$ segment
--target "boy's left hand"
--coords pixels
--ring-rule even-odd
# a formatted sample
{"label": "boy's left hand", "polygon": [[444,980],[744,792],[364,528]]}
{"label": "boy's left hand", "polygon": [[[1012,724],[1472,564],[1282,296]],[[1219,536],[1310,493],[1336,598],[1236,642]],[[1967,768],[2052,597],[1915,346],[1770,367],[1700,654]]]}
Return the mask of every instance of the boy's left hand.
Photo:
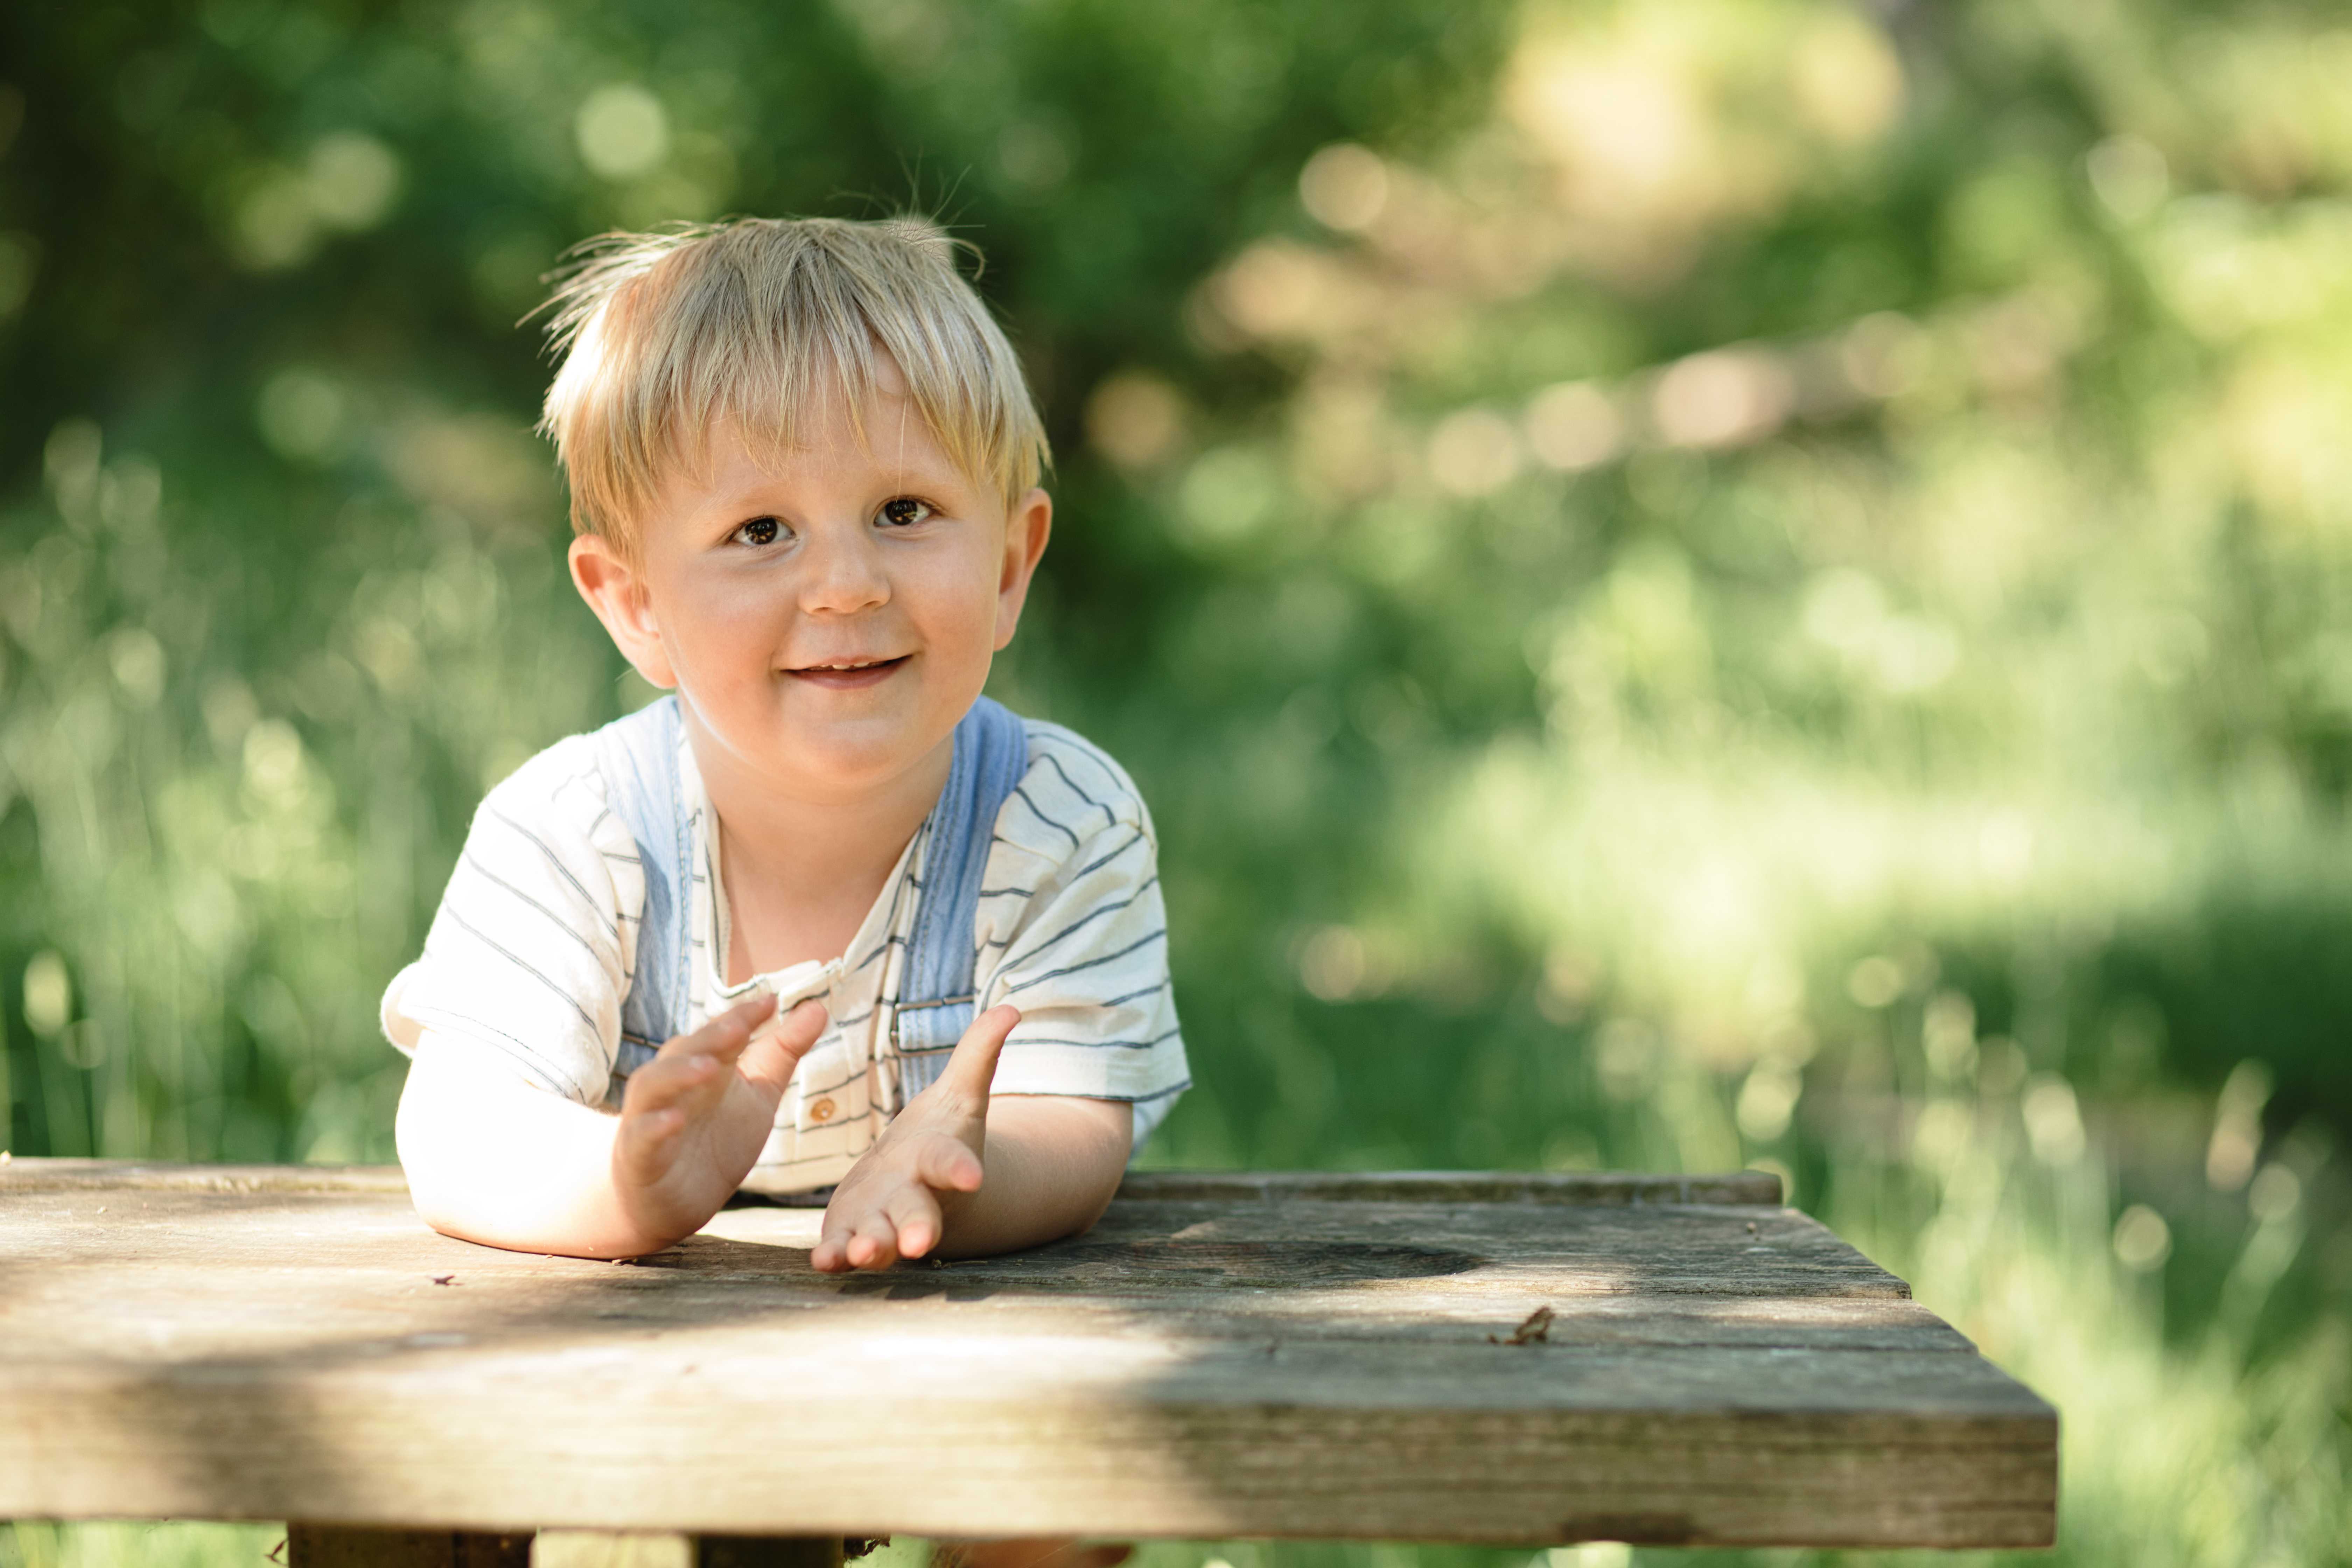
{"label": "boy's left hand", "polygon": [[940,1243],[947,1214],[962,1195],[977,1192],[983,1182],[989,1093],[1003,1043],[1021,1014],[1008,1005],[982,1013],[963,1035],[938,1079],[905,1106],[839,1184],[825,1211],[811,1265],[822,1272],[887,1268],[899,1259],[922,1258]]}

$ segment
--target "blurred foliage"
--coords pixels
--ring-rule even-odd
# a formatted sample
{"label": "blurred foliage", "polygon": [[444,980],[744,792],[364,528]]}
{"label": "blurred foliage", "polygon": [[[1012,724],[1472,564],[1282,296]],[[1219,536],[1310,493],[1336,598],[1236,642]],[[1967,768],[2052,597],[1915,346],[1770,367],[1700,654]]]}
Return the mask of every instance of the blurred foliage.
{"label": "blurred foliage", "polygon": [[[2352,1239],[2336,1145],[2352,1117],[2352,35],[2327,5],[1976,4],[1854,9],[1825,0],[979,5],[211,3],[0,13],[0,1140],[19,1152],[258,1159],[386,1159],[400,1064],[373,1031],[374,997],[418,942],[478,792],[530,752],[641,697],[562,575],[561,493],[527,426],[547,368],[520,317],[562,246],[608,226],[730,213],[940,211],[987,254],[982,282],[1030,363],[1056,445],[1062,527],[999,694],[1095,735],[1132,767],[1158,811],[1195,1089],[1153,1151],[1162,1163],[1717,1168],[1760,1163],[2066,1412],[2065,1562],[2243,1564],[2351,1557]],[[1231,1564],[1510,1563],[1525,1553],[1232,1545]],[[109,1562],[125,1537],[21,1528],[0,1562]],[[1547,1568],[1618,1568],[1622,1551],[1556,1551]],[[1192,1568],[1202,1547],[1155,1545],[1151,1568]]]}

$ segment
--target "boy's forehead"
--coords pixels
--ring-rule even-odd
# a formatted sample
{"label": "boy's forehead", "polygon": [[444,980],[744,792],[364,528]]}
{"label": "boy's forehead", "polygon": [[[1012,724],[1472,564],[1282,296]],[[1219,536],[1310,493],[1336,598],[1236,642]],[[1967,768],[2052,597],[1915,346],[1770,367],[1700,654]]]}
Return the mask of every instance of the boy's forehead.
{"label": "boy's forehead", "polygon": [[698,485],[731,488],[732,484],[790,479],[821,469],[847,466],[869,467],[939,483],[954,478],[982,490],[988,488],[982,476],[967,472],[955,462],[905,387],[904,380],[886,357],[879,357],[873,384],[860,390],[838,374],[830,375],[796,400],[777,396],[741,400],[748,406],[720,407],[705,422],[682,421],[671,462]]}

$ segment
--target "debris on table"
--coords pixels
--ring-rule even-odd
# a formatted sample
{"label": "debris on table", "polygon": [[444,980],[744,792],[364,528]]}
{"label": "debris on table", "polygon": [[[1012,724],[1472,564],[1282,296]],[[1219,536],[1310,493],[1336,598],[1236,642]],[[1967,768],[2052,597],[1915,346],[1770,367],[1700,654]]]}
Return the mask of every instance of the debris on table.
{"label": "debris on table", "polygon": [[1526,1317],[1507,1337],[1487,1336],[1489,1342],[1509,1345],[1520,1345],[1547,1342],[1549,1326],[1557,1315],[1549,1305],[1540,1305]]}

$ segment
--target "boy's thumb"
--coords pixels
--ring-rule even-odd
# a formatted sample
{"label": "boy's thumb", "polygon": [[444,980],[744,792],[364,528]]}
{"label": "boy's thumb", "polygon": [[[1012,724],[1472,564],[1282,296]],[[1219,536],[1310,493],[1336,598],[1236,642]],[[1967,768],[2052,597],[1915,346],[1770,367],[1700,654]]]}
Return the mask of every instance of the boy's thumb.
{"label": "boy's thumb", "polygon": [[814,1046],[826,1026],[828,1016],[824,1005],[812,998],[800,1003],[777,1022],[772,1033],[753,1043],[740,1059],[740,1069],[746,1078],[765,1089],[773,1089],[780,1096],[802,1058]]}

